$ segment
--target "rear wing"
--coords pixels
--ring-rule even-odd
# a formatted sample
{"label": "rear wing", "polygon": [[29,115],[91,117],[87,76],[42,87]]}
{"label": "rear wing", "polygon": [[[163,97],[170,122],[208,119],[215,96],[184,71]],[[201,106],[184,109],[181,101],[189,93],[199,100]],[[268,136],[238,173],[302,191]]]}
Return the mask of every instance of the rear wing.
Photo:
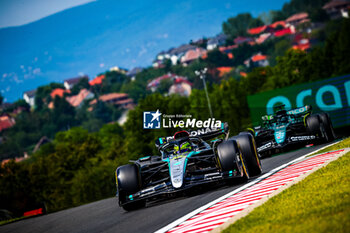
{"label": "rear wing", "polygon": [[288,111],[287,112],[288,115],[304,115],[308,113],[311,113],[312,109],[312,107],[308,105],[305,105],[305,106],[298,108],[293,109]]}
{"label": "rear wing", "polygon": [[[207,140],[215,138],[219,136],[223,135],[227,138],[229,134],[229,127],[227,122],[221,124],[223,125],[219,128],[204,128],[196,130],[189,131],[190,135],[190,137],[199,137],[204,140]],[[167,137],[162,137],[158,138],[155,142],[156,147],[158,148],[164,144],[169,142],[173,140],[174,139],[173,136],[169,136]]]}
{"label": "rear wing", "polygon": [[[300,115],[304,115],[312,112],[312,107],[308,105],[305,105],[305,106],[289,110],[285,112],[285,114],[290,115],[296,115],[294,116]],[[275,115],[265,115],[261,117],[263,123],[266,123],[275,119]],[[283,105],[276,107],[279,109],[285,105]],[[280,109],[279,111],[281,111]]]}

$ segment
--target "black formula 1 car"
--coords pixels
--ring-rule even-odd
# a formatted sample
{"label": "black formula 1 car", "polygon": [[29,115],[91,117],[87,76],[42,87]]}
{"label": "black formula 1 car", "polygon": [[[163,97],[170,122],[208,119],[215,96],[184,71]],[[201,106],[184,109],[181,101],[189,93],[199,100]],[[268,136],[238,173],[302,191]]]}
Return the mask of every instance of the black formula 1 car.
{"label": "black formula 1 car", "polygon": [[304,145],[310,143],[316,143],[329,142],[334,140],[335,136],[331,120],[327,113],[312,114],[312,106],[306,106],[294,109],[288,111],[284,109],[284,105],[276,106],[276,113],[273,115],[267,115],[262,117],[262,125],[252,128],[251,132],[255,137],[257,146],[257,150],[261,158],[281,151],[289,147]]}
{"label": "black formula 1 car", "polygon": [[131,164],[124,165],[117,168],[116,173],[117,194],[120,206],[127,210],[131,210],[144,207],[147,200],[157,199],[161,195],[166,197],[198,185],[241,177],[244,179],[261,174],[261,164],[256,149],[254,138],[251,134],[245,133],[232,137],[228,139],[229,131],[226,123],[219,129],[208,129],[189,132],[185,131],[176,132],[174,136],[158,138],[156,144],[161,156],[149,156],[138,159]]}

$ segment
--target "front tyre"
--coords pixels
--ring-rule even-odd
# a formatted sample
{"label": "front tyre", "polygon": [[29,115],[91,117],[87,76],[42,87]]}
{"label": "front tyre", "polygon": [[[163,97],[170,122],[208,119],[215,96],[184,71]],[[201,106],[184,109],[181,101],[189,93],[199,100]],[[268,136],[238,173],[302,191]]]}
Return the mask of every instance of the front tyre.
{"label": "front tyre", "polygon": [[234,171],[238,171],[247,179],[249,178],[249,174],[246,168],[245,167],[245,163],[242,157],[236,141],[234,140],[228,140],[219,144],[217,148],[217,156],[218,162],[220,169],[224,172]]}
{"label": "front tyre", "polygon": [[262,172],[261,164],[256,148],[256,146],[254,138],[250,133],[240,133],[238,136],[232,137],[236,140],[244,158],[245,162],[246,165],[249,172],[250,176],[256,176],[261,174]]}
{"label": "front tyre", "polygon": [[118,195],[119,201],[120,206],[127,211],[129,211],[137,209],[144,207],[146,203],[145,200],[136,201],[128,203],[127,202],[129,195],[135,194],[137,192],[141,190],[141,180],[139,172],[139,170],[136,164],[129,164],[118,167],[118,168],[116,172],[117,182]]}

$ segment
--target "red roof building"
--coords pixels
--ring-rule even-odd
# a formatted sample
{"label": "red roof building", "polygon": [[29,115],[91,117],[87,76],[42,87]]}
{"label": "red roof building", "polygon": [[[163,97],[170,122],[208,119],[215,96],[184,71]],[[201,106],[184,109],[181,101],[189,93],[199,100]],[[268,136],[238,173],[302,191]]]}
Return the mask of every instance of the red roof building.
{"label": "red roof building", "polygon": [[[305,38],[303,38],[299,36],[298,38],[299,38],[293,46],[292,48],[296,50],[306,51],[310,49],[311,45],[309,39]],[[300,35],[302,36],[301,33]]]}
{"label": "red roof building", "polygon": [[286,28],[284,29],[279,30],[275,32],[274,31],[274,36],[277,37],[279,37],[287,35],[293,34],[293,30],[290,28]]}
{"label": "red roof building", "polygon": [[244,64],[248,67],[265,67],[269,65],[269,63],[266,55],[261,55],[263,54],[259,53],[255,55],[254,55],[250,58],[245,61],[244,60]]}
{"label": "red roof building", "polygon": [[345,0],[333,0],[324,5],[323,8],[327,13],[330,17],[332,19],[336,19],[342,17],[349,17],[348,10],[349,12],[350,2]]}
{"label": "red roof building", "polygon": [[248,37],[243,37],[239,36],[235,38],[234,41],[235,44],[238,45],[245,43],[254,42],[254,40],[252,38]]}
{"label": "red roof building", "polygon": [[277,28],[279,26],[286,27],[286,22],[284,21],[277,21],[273,23],[269,25],[269,26],[273,28]]}
{"label": "red roof building", "polygon": [[258,54],[253,56],[252,55],[251,59],[254,63],[255,62],[263,60],[266,60],[267,58],[267,56],[265,55]]}
{"label": "red roof building", "polygon": [[223,47],[219,47],[219,51],[223,52],[224,53],[230,53],[231,51],[232,50],[238,48],[238,45],[233,45],[229,46],[225,46],[227,47],[221,46]]}
{"label": "red roof building", "polygon": [[186,97],[190,96],[192,90],[192,86],[193,84],[186,79],[180,78],[176,78],[173,85],[169,87],[169,95],[174,94],[178,94],[182,96],[186,96]]}
{"label": "red roof building", "polygon": [[[123,108],[130,109],[134,107],[133,99],[129,98],[128,94],[124,93],[109,93],[111,94],[106,94],[99,97],[99,100],[106,103],[116,105]],[[97,103],[96,99],[95,99],[90,102],[90,105],[93,105]]]}
{"label": "red roof building", "polygon": [[286,26],[286,22],[284,21],[277,21],[269,25],[266,25],[249,29],[247,31],[249,34],[254,35],[258,35],[262,33],[266,33],[270,32],[270,33],[274,31],[274,29],[278,27],[278,26],[282,26],[284,29]]}
{"label": "red roof building", "polygon": [[15,121],[14,118],[11,117],[7,115],[2,115],[4,116],[0,116],[0,132],[6,129],[10,128],[15,125]]}
{"label": "red roof building", "polygon": [[70,90],[66,90],[61,88],[57,88],[53,90],[52,91],[50,94],[51,98],[53,99],[57,96],[61,97],[61,98],[63,97],[65,93],[70,93]]}
{"label": "red roof building", "polygon": [[293,25],[297,25],[302,22],[306,22],[304,21],[308,19],[308,13],[304,12],[300,13],[298,13],[291,16],[287,19],[286,18],[286,23],[289,24]]}
{"label": "red roof building", "polygon": [[152,80],[148,83],[147,88],[152,90],[153,92],[157,89],[160,84],[161,81],[167,79],[174,80],[179,78],[185,80],[187,80],[187,78],[181,76],[177,76],[176,74],[169,73],[164,75],[163,75]]}
{"label": "red roof building", "polygon": [[247,73],[242,71],[241,70],[240,75],[243,77],[247,77]]}
{"label": "red roof building", "polygon": [[271,33],[262,33],[264,34],[259,34],[261,35],[257,38],[256,38],[255,42],[258,44],[260,44],[264,43],[267,39],[271,37]]}
{"label": "red roof building", "polygon": [[215,68],[219,71],[219,77],[221,77],[227,73],[231,72],[234,68],[235,67],[217,67],[219,68]]}
{"label": "red roof building", "polygon": [[265,26],[262,26],[254,28],[248,29],[248,33],[252,35],[255,35],[260,34],[264,32],[268,26],[264,25]]}
{"label": "red roof building", "polygon": [[94,94],[87,90],[87,89],[84,89],[80,90],[79,94],[78,94],[74,96],[70,96],[66,98],[67,102],[71,104],[73,107],[77,107],[81,106],[84,100],[89,99],[94,97]]}
{"label": "red roof building", "polygon": [[201,57],[206,55],[207,53],[207,51],[205,49],[201,48],[194,48],[196,49],[192,49],[188,51],[187,51],[183,57],[181,57],[181,63],[189,63]]}
{"label": "red roof building", "polygon": [[101,75],[99,76],[98,76],[92,80],[90,81],[89,82],[90,86],[98,85],[102,84],[103,80],[105,77],[105,75]]}

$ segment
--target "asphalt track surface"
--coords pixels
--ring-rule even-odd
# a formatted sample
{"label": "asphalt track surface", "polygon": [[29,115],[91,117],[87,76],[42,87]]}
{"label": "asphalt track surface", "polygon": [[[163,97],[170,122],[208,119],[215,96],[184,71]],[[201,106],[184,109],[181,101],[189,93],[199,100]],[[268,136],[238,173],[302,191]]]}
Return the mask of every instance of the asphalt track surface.
{"label": "asphalt track surface", "polygon": [[[58,233],[74,232],[81,233],[98,233],[102,232],[119,233],[129,232],[136,233],[142,233],[153,232],[167,225],[190,212],[230,192],[244,185],[244,182],[239,184],[217,186],[202,190],[195,194],[189,196],[179,197],[168,200],[155,203],[149,203],[145,208],[135,211],[127,212],[118,206],[116,198],[111,198],[46,215],[32,218],[0,226],[0,233],[11,232],[28,232],[39,233],[43,232]],[[316,150],[326,145],[326,144],[301,149],[289,152],[268,158],[262,160],[263,174],[277,167],[295,159],[301,156]]]}

